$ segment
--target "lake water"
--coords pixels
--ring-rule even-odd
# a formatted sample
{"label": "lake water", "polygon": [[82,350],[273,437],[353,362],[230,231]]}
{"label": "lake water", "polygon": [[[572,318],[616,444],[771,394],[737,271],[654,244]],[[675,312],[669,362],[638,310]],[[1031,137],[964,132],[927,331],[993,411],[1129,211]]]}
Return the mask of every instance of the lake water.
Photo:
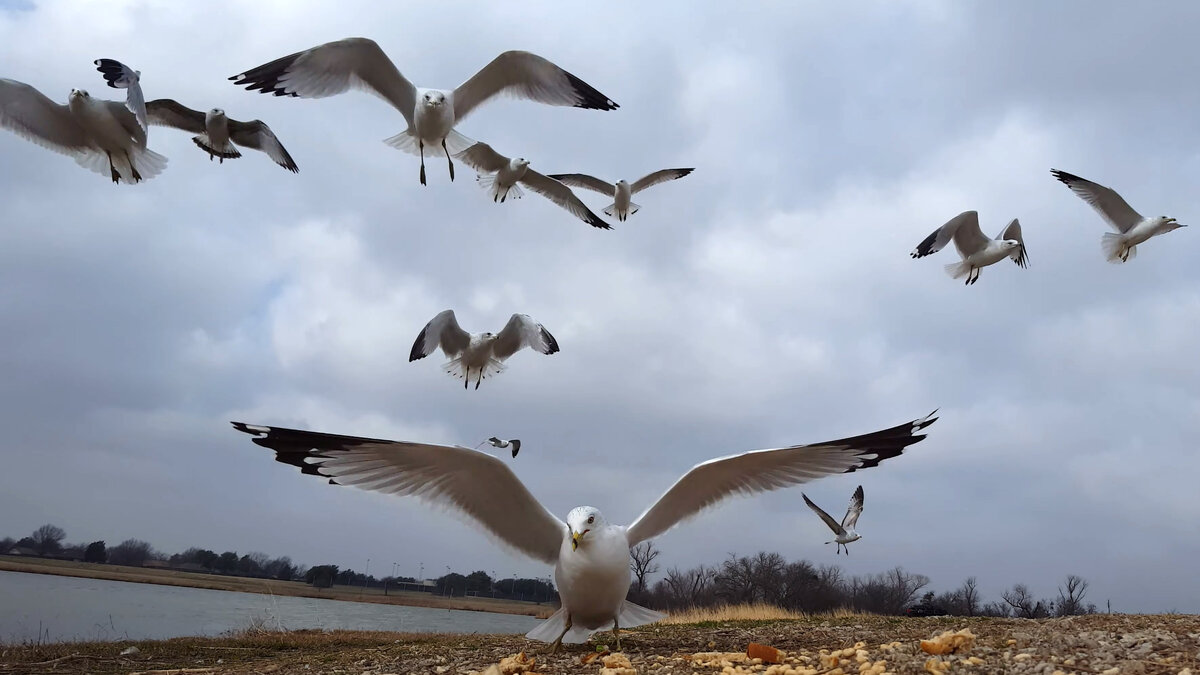
{"label": "lake water", "polygon": [[116,640],[160,639],[183,636],[212,636],[257,625],[288,629],[337,629],[464,633],[526,633],[540,621],[532,617],[494,613],[437,609],[295,597],[287,597],[47,575],[0,571],[0,643],[19,643],[31,641]]}

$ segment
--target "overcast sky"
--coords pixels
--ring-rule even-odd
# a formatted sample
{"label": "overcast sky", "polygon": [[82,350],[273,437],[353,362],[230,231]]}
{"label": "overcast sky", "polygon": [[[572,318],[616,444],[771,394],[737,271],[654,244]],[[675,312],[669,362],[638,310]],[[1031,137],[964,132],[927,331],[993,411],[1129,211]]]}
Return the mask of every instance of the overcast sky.
{"label": "overcast sky", "polygon": [[[416,575],[475,570],[546,577],[550,568],[507,553],[459,519],[410,500],[333,487],[281,464],[227,424],[231,420],[472,447],[492,434],[524,441],[513,470],[556,515],[586,503],[628,523],[692,465],[718,455],[860,434],[941,410],[927,440],[878,468],[804,485],[805,494],[837,514],[861,482],[867,502],[851,557],[835,557],[826,530],[793,489],[730,502],[658,538],[664,570],[768,550],[865,574],[900,565],[946,590],[975,574],[989,600],[1019,581],[1048,596],[1069,572],[1091,580],[1089,600],[1122,611],[1200,611],[1200,447],[1200,232],[1187,228],[1147,242],[1127,265],[1104,262],[1101,218],[1048,173],[1056,167],[1118,189],[1139,211],[1200,225],[1195,195],[1200,169],[1198,3],[877,1],[726,5],[615,3],[564,10],[559,2],[493,4],[116,1],[85,3],[0,0],[0,76],[27,82],[61,103],[73,87],[116,100],[91,62],[109,56],[141,69],[145,95],[268,122],[301,167],[295,176],[252,150],[236,161],[210,162],[184,132],[153,127],[149,146],[171,159],[166,172],[138,186],[117,185],[7,131],[0,132],[0,534],[18,537],[49,521],[66,528],[69,541],[145,539],[167,553],[191,546],[292,556],[296,561]],[[613,113],[495,100],[467,118],[459,130],[541,170],[633,179],[658,168],[696,166],[695,174],[639,195],[640,212],[611,231],[594,230],[539,196],[492,204],[463,164],[452,184],[442,160],[430,160],[428,187],[418,184],[418,160],[381,143],[405,127],[397,111],[363,92],[319,100],[268,97],[233,86],[226,77],[292,52],[351,35],[372,37],[416,85],[453,88],[506,48],[545,55],[621,104]],[[548,357],[524,350],[475,392],[441,372],[441,354],[410,364],[406,356],[422,325],[448,307],[468,331],[498,330],[513,312],[529,313],[555,335],[563,351]],[[943,273],[954,247],[919,261],[907,255],[932,229],[970,208],[990,235],[1020,217],[1032,267],[999,262],[968,288]],[[611,200],[581,192],[596,212]]]}

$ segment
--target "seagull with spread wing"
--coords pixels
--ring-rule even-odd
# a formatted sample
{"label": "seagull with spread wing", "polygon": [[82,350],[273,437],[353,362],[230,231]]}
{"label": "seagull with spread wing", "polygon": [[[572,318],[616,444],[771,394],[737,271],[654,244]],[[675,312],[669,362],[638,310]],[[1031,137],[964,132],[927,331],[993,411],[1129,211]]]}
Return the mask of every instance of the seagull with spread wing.
{"label": "seagull with spread wing", "polygon": [[841,522],[836,521],[827,513],[813,502],[802,492],[802,496],[805,502],[824,522],[835,533],[835,540],[824,543],[837,543],[837,554],[844,545],[848,556],[848,543],[859,540],[861,536],[854,529],[863,508],[864,493],[861,484],[853,494],[851,501]]}
{"label": "seagull with spread wing", "polygon": [[1150,238],[1187,226],[1168,216],[1144,217],[1136,211],[1117,193],[1112,189],[1063,171],[1051,168],[1051,174],[1097,211],[1116,232],[1102,234],[1102,248],[1108,262],[1118,264],[1136,256],[1136,246]]}
{"label": "seagull with spread wing", "polygon": [[465,150],[474,141],[453,130],[455,126],[476,108],[497,95],[506,94],[551,105],[603,110],[615,110],[618,105],[582,80],[544,58],[525,51],[506,51],[454,90],[417,88],[402,74],[375,41],[357,37],[331,42],[277,59],[229,78],[236,84],[263,93],[308,98],[321,98],[343,93],[353,88],[363,89],[384,99],[403,115],[408,129],[384,141],[397,149],[421,156],[420,183],[426,184],[424,154],[444,154],[448,160],[450,179],[454,179],[453,155]]}
{"label": "seagull with spread wing", "polygon": [[[154,177],[166,168],[167,158],[148,149],[146,131],[125,103],[92,98],[86,90],[72,88],[66,104],[56,103],[28,84],[8,79],[0,79],[0,126],[50,150],[69,156],[84,168],[110,177],[114,183],[135,183]],[[138,87],[136,79],[122,80],[128,88]],[[130,100],[141,100],[140,87],[136,95],[130,94]]]}
{"label": "seagull with spread wing", "polygon": [[623,179],[614,184],[587,174],[553,174],[548,177],[570,186],[589,189],[614,197],[614,202],[602,211],[610,217],[617,217],[619,221],[625,221],[629,215],[637,213],[641,206],[631,201],[632,195],[655,185],[687,176],[695,169],[692,168],[678,168],[655,171],[631,183]]}
{"label": "seagull with spread wing", "polygon": [[519,452],[521,445],[521,441],[518,439],[505,440],[497,437],[491,437],[484,442],[489,443],[496,448],[503,449],[511,447],[511,454],[514,459]]}
{"label": "seagull with spread wing", "polygon": [[548,356],[559,351],[558,342],[544,327],[525,314],[513,314],[504,328],[498,333],[468,333],[459,326],[453,310],[447,309],[435,316],[419,333],[410,352],[410,362],[423,358],[431,354],[440,346],[445,356],[450,359],[443,367],[447,373],[455,377],[463,377],[465,389],[473,372],[477,374],[475,389],[479,388],[481,380],[506,369],[503,362],[525,346]]}
{"label": "seagull with spread wing", "polygon": [[234,145],[262,151],[280,166],[294,173],[298,173],[297,165],[269,127],[260,120],[244,122],[229,118],[223,109],[213,108],[206,112],[191,109],[172,99],[155,99],[145,105],[150,124],[166,126],[197,134],[191,140],[209,155],[210,161],[216,156],[219,160],[241,158],[241,153]]}
{"label": "seagull with spread wing", "polygon": [[988,238],[981,230],[977,212],[972,210],[961,213],[930,234],[910,254],[913,259],[924,257],[940,251],[946,244],[953,240],[962,260],[945,266],[946,271],[954,279],[966,277],[965,284],[975,284],[982,268],[1010,257],[1019,267],[1028,268],[1028,258],[1019,221],[1014,218],[995,239]]}
{"label": "seagull with spread wing", "polygon": [[494,202],[502,203],[509,197],[519,199],[523,194],[518,183],[545,197],[557,205],[567,210],[587,224],[602,229],[611,229],[611,226],[594,213],[564,184],[529,168],[529,161],[523,158],[508,158],[498,153],[487,143],[477,142],[458,155],[459,159],[479,172],[477,178],[479,185],[488,191]]}
{"label": "seagull with spread wing", "polygon": [[562,603],[560,610],[526,634],[528,638],[553,643],[552,652],[564,642],[581,644],[596,631],[612,628],[620,650],[619,628],[655,622],[663,615],[625,600],[631,581],[629,550],[639,543],[660,536],[682,521],[735,495],[760,493],[808,482],[826,476],[869,468],[898,455],[926,436],[920,433],[937,419],[931,415],[884,430],[827,442],[753,451],[706,461],[693,467],[628,527],[610,523],[597,508],[582,505],[571,510],[563,522],[538,502],[504,462],[489,454],[463,447],[354,437],[233,422],[235,429],[255,436],[254,443],[275,451],[275,459],[337,484],[405,496],[414,496],[432,506],[452,509],[466,516],[502,544],[555,567],[555,579]]}

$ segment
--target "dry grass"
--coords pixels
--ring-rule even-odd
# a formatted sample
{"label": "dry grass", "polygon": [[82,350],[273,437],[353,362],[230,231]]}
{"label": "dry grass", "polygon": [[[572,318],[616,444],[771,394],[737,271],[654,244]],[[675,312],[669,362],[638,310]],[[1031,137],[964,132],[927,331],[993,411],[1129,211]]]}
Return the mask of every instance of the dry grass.
{"label": "dry grass", "polygon": [[693,608],[684,611],[671,613],[662,623],[671,624],[692,624],[713,622],[734,621],[799,620],[812,618],[817,616],[842,618],[869,615],[844,609],[839,609],[827,614],[813,615],[788,610],[764,603],[751,603],[753,604],[724,605],[708,608]]}
{"label": "dry grass", "polygon": [[12,556],[0,556],[0,570],[163,585],[295,597],[304,597],[434,608],[492,612],[523,615],[546,619],[557,609],[549,604],[487,598],[448,598],[420,592],[390,590],[386,597],[380,588],[341,586],[320,589],[301,582],[215,575],[148,568],[139,568]]}

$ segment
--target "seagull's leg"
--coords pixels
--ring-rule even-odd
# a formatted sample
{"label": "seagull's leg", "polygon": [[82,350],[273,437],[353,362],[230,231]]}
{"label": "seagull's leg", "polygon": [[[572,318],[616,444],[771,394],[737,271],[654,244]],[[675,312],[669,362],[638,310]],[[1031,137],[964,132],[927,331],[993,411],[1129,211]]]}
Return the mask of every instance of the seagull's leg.
{"label": "seagull's leg", "polygon": [[479,374],[477,378],[477,381],[475,389],[477,390],[479,388],[481,381],[483,377],[483,370],[485,370],[481,367],[479,371]]}
{"label": "seagull's leg", "polygon": [[566,620],[564,629],[552,644],[550,654],[555,654],[561,645],[566,633],[572,628],[572,620],[569,613]]}
{"label": "seagull's leg", "polygon": [[614,617],[614,623],[613,632],[615,639],[616,645],[616,649],[619,653],[621,651],[621,647],[619,631],[618,618],[620,617]]}
{"label": "seagull's leg", "polygon": [[464,389],[468,389],[467,388],[469,381],[469,371],[470,369],[468,365],[464,374]]}
{"label": "seagull's leg", "polygon": [[110,172],[113,183],[120,183],[120,175],[112,161],[111,152],[106,151],[110,165]]}
{"label": "seagull's leg", "polygon": [[446,143],[445,138],[443,138],[441,144],[446,154],[447,159],[449,168],[449,173],[451,181],[454,181],[455,174],[454,173],[454,166],[452,160],[451,155],[448,150]]}
{"label": "seagull's leg", "polygon": [[426,178],[424,161],[423,152],[423,140],[419,139],[420,167],[420,182],[422,185],[426,185]]}
{"label": "seagull's leg", "polygon": [[126,159],[129,164],[134,182],[140,182],[142,179],[142,177],[137,170],[132,160],[126,151]]}

